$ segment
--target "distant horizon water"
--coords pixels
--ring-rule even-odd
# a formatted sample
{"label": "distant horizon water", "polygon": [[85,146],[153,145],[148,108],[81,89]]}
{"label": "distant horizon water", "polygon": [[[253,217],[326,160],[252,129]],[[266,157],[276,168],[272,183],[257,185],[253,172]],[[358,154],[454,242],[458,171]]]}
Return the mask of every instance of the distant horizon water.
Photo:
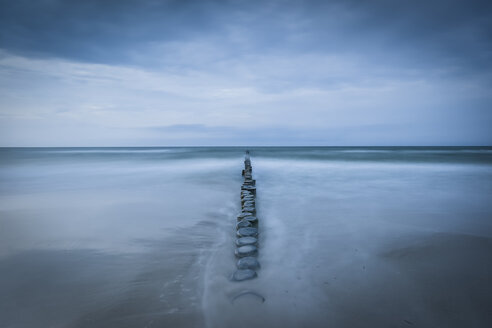
{"label": "distant horizon water", "polygon": [[203,147],[212,148],[272,148],[272,147],[279,148],[491,148],[492,144],[458,145],[437,145],[431,145],[167,145],[169,146],[161,145],[144,145],[134,146],[122,145],[76,146],[0,146],[0,148],[130,148],[128,149],[135,148],[205,148]]}

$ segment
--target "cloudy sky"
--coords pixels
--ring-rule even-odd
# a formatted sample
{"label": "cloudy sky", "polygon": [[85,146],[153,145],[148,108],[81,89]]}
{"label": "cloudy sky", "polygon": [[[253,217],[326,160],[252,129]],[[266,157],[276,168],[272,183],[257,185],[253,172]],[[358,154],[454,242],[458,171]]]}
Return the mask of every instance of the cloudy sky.
{"label": "cloudy sky", "polygon": [[0,146],[134,146],[209,145],[492,145],[492,1],[419,0],[355,1],[247,1],[67,0],[0,0]]}

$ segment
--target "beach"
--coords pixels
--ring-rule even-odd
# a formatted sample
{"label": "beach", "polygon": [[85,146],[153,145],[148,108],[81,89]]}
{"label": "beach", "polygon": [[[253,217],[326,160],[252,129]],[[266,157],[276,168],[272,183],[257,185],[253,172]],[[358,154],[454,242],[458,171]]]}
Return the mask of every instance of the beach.
{"label": "beach", "polygon": [[[492,147],[143,147],[136,148],[0,148],[0,321],[2,327],[342,327],[488,327],[492,325],[492,283]],[[230,280],[235,268],[234,248],[236,217],[241,207],[239,199],[245,149],[250,151],[257,191],[256,200],[259,223],[259,269],[257,278],[240,282]],[[256,293],[236,298],[244,290]]]}

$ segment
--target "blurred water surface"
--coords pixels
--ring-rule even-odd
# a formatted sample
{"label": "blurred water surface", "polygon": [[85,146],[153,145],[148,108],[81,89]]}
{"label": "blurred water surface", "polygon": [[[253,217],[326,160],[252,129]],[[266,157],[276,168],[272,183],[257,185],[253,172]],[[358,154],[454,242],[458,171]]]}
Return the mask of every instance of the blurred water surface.
{"label": "blurred water surface", "polygon": [[[235,284],[229,280],[235,265],[233,252],[235,216],[239,210],[239,192],[244,147],[189,148],[0,148],[0,327],[191,327],[298,327],[302,326],[325,327],[409,326],[434,327],[490,326],[492,253],[492,147],[250,147],[254,174],[258,188],[258,215],[260,219],[260,261],[262,265],[258,279]],[[265,296],[266,302],[246,296],[231,302],[232,298],[243,290],[252,290]]]}

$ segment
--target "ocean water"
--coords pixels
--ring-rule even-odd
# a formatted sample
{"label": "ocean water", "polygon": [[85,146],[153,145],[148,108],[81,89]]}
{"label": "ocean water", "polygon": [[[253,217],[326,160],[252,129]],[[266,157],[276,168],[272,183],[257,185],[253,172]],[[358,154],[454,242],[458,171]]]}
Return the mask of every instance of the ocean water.
{"label": "ocean water", "polygon": [[[201,148],[0,148],[0,327],[378,327],[491,327],[492,320],[492,148],[486,147],[383,147],[367,148],[314,147],[250,148],[254,177],[257,181],[257,202],[260,236],[259,260],[262,266],[255,281],[235,282],[229,280],[235,268],[234,245],[236,216],[240,210],[239,196],[245,148]],[[251,293],[237,298],[245,290],[263,296],[265,301]]]}

